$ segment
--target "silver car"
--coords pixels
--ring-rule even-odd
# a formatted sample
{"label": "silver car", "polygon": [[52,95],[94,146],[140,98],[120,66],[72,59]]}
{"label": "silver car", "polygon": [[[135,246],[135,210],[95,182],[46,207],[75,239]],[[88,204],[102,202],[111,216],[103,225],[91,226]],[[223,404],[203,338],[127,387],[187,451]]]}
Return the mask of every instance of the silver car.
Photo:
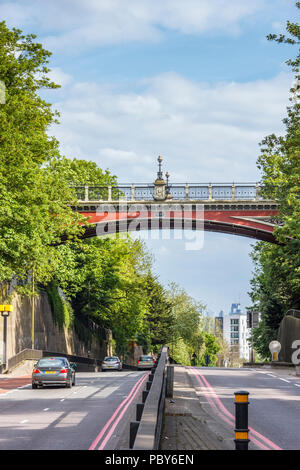
{"label": "silver car", "polygon": [[122,363],[118,356],[111,356],[109,357],[105,357],[101,365],[102,371],[109,370],[122,370]]}
{"label": "silver car", "polygon": [[70,363],[66,358],[62,357],[44,357],[39,360],[37,364],[35,364],[32,374],[32,388],[36,390],[39,386],[48,385],[63,385],[68,388],[71,388],[75,383],[75,373],[76,363]]}
{"label": "silver car", "polygon": [[154,366],[155,362],[155,360],[152,355],[142,355],[144,356],[140,356],[138,361],[137,362],[137,367],[140,369],[150,369]]}

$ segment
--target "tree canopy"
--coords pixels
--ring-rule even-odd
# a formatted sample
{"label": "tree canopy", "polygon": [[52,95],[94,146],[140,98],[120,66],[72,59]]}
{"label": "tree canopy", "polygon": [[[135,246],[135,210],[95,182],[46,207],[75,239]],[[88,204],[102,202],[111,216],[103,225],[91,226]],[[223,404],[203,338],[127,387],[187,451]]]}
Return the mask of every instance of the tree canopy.
{"label": "tree canopy", "polygon": [[[296,56],[285,61],[295,74],[294,83],[290,91],[290,105],[287,109],[287,115],[284,120],[286,131],[284,136],[269,135],[261,142],[261,154],[258,159],[258,166],[262,173],[262,179],[263,195],[279,202],[279,212],[277,218],[278,226],[273,230],[279,245],[272,245],[262,242],[257,243],[252,253],[255,267],[254,276],[251,283],[252,289],[250,294],[255,307],[261,312],[261,321],[259,327],[254,334],[254,346],[263,358],[269,357],[268,345],[271,340],[276,339],[280,322],[288,309],[300,309],[300,164],[300,118],[299,114],[300,104],[300,77],[299,73],[300,55],[298,47]],[[300,44],[300,28],[298,23],[287,21],[286,30],[288,35],[282,35],[271,34],[266,37],[270,40],[296,47]],[[296,7],[300,9],[300,3],[296,2]]]}

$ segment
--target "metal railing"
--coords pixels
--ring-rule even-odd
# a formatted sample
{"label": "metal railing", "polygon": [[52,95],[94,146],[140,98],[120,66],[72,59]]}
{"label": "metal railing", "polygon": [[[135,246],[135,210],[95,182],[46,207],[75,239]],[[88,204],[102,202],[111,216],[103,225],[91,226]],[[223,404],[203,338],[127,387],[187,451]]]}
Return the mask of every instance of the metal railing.
{"label": "metal railing", "polygon": [[[166,190],[173,200],[213,201],[224,200],[228,200],[233,201],[238,200],[242,201],[261,200],[265,200],[260,195],[260,187],[258,183],[196,183],[192,184],[182,183],[166,185]],[[78,185],[74,185],[75,192],[79,202],[128,201],[150,201],[154,200],[155,190],[155,184],[140,184],[123,184],[116,186]]]}

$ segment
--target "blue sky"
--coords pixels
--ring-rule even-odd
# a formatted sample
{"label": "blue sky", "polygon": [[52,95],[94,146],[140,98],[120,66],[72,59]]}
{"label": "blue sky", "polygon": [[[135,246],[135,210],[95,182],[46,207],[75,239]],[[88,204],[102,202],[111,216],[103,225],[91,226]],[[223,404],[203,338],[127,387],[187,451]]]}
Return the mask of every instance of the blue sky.
{"label": "blue sky", "polygon": [[[60,140],[62,155],[95,161],[118,176],[120,182],[152,182],[155,177],[157,155],[164,157],[164,169],[170,172],[172,182],[237,181],[258,181],[260,177],[256,164],[261,139],[270,133],[284,133],[282,122],[288,102],[288,92],[293,78],[284,62],[293,55],[293,47],[266,41],[266,34],[284,32],[286,20],[297,21],[295,0],[153,0],[48,0],[0,1],[0,18],[6,20],[9,27],[20,27],[24,32],[37,34],[38,40],[53,53],[50,64],[52,78],[62,85],[62,89],[45,93],[46,97],[61,114],[61,124],[49,130]],[[146,243],[156,256],[155,269],[163,282],[177,281],[192,295],[207,304],[209,309],[217,313],[221,309],[228,311],[231,303],[240,300],[243,307],[250,304],[248,295],[252,266],[249,254],[253,240],[205,232],[204,248],[198,252],[187,252],[181,240],[150,240]]]}

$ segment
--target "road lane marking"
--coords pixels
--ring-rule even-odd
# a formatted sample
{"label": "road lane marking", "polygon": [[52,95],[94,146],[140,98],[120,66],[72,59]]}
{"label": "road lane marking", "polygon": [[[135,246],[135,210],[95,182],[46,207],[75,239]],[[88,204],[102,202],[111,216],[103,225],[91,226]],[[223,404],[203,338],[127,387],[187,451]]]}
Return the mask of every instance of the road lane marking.
{"label": "road lane marking", "polygon": [[28,419],[26,419],[22,421],[21,420],[20,424],[24,424],[28,422]]}
{"label": "road lane marking", "polygon": [[273,377],[273,378],[277,378],[277,376],[269,373],[266,375]]}
{"label": "road lane marking", "polygon": [[295,386],[300,387],[300,384],[294,384]]}
{"label": "road lane marking", "polygon": [[99,398],[106,398],[112,394],[113,393],[121,387],[119,386],[115,387],[113,386],[111,387],[107,387],[103,389],[98,393],[97,393],[96,397]]}
{"label": "road lane marking", "polygon": [[[204,388],[210,392],[210,395],[207,395],[207,399],[212,401],[213,398],[215,401],[215,403],[212,402],[211,405],[215,410],[218,415],[225,421],[230,424],[234,426],[235,424],[235,416],[230,413],[219,398],[216,393],[213,387],[209,383],[205,377],[195,368],[191,367],[190,369],[202,387],[204,382]],[[256,445],[268,451],[270,447],[275,450],[282,450],[282,449],[266,437],[261,434],[254,429],[249,426],[249,430],[251,433],[251,439]],[[267,447],[256,439],[253,435],[254,434],[265,443],[268,447]]]}
{"label": "road lane marking", "polygon": [[98,450],[102,450],[110,438],[115,428],[123,416],[128,407],[131,403],[143,385],[150,372],[148,372],[141,377],[135,384],[128,395],[121,403],[107,422],[98,435],[89,448],[89,450],[94,450],[104,436],[107,430],[110,429],[108,433],[98,448]]}
{"label": "road lane marking", "polygon": [[47,408],[43,409],[43,411],[48,411],[49,409],[50,408]]}
{"label": "road lane marking", "polygon": [[289,383],[291,382],[283,378],[278,378],[281,380],[285,382]]}
{"label": "road lane marking", "polygon": [[[197,375],[196,370],[194,374],[203,390],[203,392],[207,399],[209,404],[216,414],[231,427],[235,427],[235,419],[231,413],[226,409],[221,401],[218,407],[218,403],[213,401],[213,395],[216,395],[214,391],[210,392],[208,388],[202,380],[200,380],[204,377]],[[269,450],[269,448],[261,443],[253,437],[251,437],[252,442],[254,443],[259,447],[264,450]],[[223,411],[220,410],[223,408]]]}

